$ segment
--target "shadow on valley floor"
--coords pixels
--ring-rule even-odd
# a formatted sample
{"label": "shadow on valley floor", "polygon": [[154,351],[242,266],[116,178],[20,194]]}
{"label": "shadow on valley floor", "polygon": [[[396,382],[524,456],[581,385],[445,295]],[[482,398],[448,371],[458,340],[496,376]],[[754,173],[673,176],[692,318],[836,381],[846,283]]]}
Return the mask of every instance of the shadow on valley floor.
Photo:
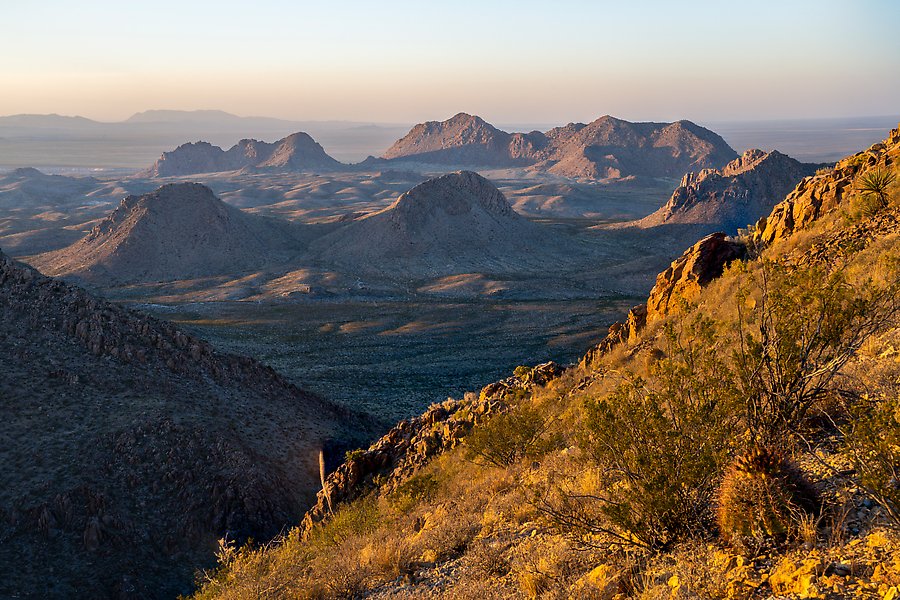
{"label": "shadow on valley floor", "polygon": [[399,301],[271,304],[241,303],[197,304],[169,307],[142,305],[159,316],[174,321],[212,342],[217,348],[254,356],[306,389],[389,422],[419,414],[431,403],[472,391],[509,374],[518,365],[553,360],[563,363],[576,361],[591,344],[605,335],[607,326],[637,300],[621,297],[595,301],[529,301],[403,302]]}

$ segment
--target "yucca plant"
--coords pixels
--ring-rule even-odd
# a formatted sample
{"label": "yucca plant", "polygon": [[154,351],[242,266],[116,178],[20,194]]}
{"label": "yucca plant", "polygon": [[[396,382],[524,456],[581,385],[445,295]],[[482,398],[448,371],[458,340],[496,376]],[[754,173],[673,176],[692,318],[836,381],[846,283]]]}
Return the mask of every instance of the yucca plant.
{"label": "yucca plant", "polygon": [[856,189],[865,197],[876,199],[879,208],[883,208],[887,206],[889,197],[888,190],[895,181],[896,177],[894,171],[880,170],[881,169],[868,172],[862,175],[859,180]]}

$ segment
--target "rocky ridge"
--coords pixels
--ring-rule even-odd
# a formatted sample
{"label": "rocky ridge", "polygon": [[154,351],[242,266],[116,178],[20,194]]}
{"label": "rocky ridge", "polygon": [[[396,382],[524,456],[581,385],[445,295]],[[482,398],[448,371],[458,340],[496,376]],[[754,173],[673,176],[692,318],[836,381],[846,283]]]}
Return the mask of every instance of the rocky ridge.
{"label": "rocky ridge", "polygon": [[316,503],[305,515],[300,528],[302,536],[306,536],[316,524],[326,520],[339,504],[352,501],[377,487],[382,494],[388,494],[401,482],[414,474],[432,458],[444,451],[456,447],[475,426],[494,415],[508,411],[512,401],[536,387],[543,386],[561,375],[566,370],[552,361],[519,371],[513,376],[486,386],[477,397],[473,394],[459,400],[451,398],[442,403],[434,405],[420,416],[401,421],[387,433],[367,448],[348,453],[346,461],[326,477],[323,489],[318,492]]}
{"label": "rocky ridge", "polygon": [[195,569],[213,564],[215,540],[225,535],[237,539],[272,537],[286,524],[298,521],[317,489],[316,453],[341,439],[348,414],[287,382],[273,370],[249,358],[225,354],[171,324],[99,299],[75,286],[48,277],[0,253],[0,363],[1,438],[12,441],[0,450],[0,459],[9,466],[0,481],[0,597],[28,590],[41,597],[173,597],[189,590]]}
{"label": "rocky ridge", "polygon": [[244,169],[283,170],[296,171],[314,169],[335,169],[341,167],[341,163],[329,156],[319,144],[306,133],[298,132],[272,143],[268,143],[252,139],[243,139],[227,150],[203,141],[183,144],[172,151],[163,153],[159,159],[148,169],[137,174],[140,177],[169,177]]}
{"label": "rocky ridge", "polygon": [[776,203],[782,200],[804,177],[812,175],[819,166],[811,164],[804,164],[776,151],[768,153],[753,148],[720,169],[706,169],[685,174],[679,187],[675,190],[667,203],[656,212],[636,222],[636,226],[644,228],[670,224],[684,224],[705,226],[732,233],[770,212]]}
{"label": "rocky ridge", "polygon": [[824,170],[811,177],[804,178],[788,196],[772,210],[770,215],[760,218],[756,225],[751,239],[758,244],[769,245],[788,237],[794,232],[805,228],[825,214],[837,208],[853,190],[857,177],[868,171],[893,167],[900,158],[900,128],[892,130],[884,141],[873,145],[868,149],[841,160],[830,170]]}
{"label": "rocky ridge", "polygon": [[609,116],[602,117],[588,124],[574,123],[545,132],[507,133],[497,129],[478,117],[461,113],[444,122],[428,122],[416,126],[385,153],[382,158],[391,161],[413,161],[422,163],[495,167],[527,166],[534,170],[567,177],[597,179],[619,179],[633,176],[656,177],[678,177],[686,171],[719,167],[736,157],[736,153],[715,133],[687,121],[671,123],[632,123]]}

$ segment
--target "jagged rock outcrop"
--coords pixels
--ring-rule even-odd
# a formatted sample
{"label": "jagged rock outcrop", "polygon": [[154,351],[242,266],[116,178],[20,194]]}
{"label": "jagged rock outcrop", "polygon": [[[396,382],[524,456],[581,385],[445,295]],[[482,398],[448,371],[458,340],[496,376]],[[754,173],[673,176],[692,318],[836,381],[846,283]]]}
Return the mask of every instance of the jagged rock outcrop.
{"label": "jagged rock outcrop", "polygon": [[[168,323],[100,299],[75,286],[45,276],[0,254],[0,410],[0,439],[16,441],[0,447],[0,460],[11,467],[0,472],[0,595],[12,597],[23,590],[40,590],[41,597],[109,596],[169,598],[188,592],[196,569],[212,567],[217,537],[266,539],[299,520],[318,489],[317,451],[341,441],[350,415],[288,383],[273,370],[249,358],[225,354]],[[47,586],[47,573],[53,571],[53,586]]]}
{"label": "jagged rock outcrop", "polygon": [[101,221],[83,238],[70,246],[31,258],[31,264],[50,276],[66,276],[99,285],[140,282],[165,281],[236,272],[286,260],[304,249],[295,227],[288,222],[246,213],[219,200],[208,187],[195,183],[166,184],[152,193],[128,197],[106,218]]}
{"label": "jagged rock outcrop", "polygon": [[489,167],[529,166],[533,169],[567,177],[598,179],[617,179],[633,176],[656,177],[678,177],[686,171],[720,167],[737,155],[720,136],[688,121],[669,123],[632,123],[608,116],[602,117],[588,124],[574,123],[548,131],[512,134],[499,130],[478,117],[461,113],[446,121],[425,123],[416,126],[383,155],[384,160]]}
{"label": "jagged rock outcrop", "polygon": [[306,536],[316,524],[326,520],[339,504],[351,501],[375,489],[374,478],[378,478],[378,493],[388,493],[443,451],[457,446],[475,426],[494,415],[505,412],[517,400],[538,386],[543,386],[561,375],[565,369],[552,362],[525,369],[517,369],[517,375],[486,386],[478,396],[471,394],[462,399],[451,399],[431,407],[423,415],[400,422],[367,449],[349,452],[345,462],[326,478],[323,490],[319,491],[316,503],[306,514],[300,527],[302,535]]}
{"label": "jagged rock outcrop", "polygon": [[248,169],[299,171],[313,169],[320,170],[324,169],[328,170],[342,167],[341,163],[329,156],[319,144],[306,133],[297,132],[273,143],[268,143],[250,139],[243,139],[226,151],[219,147],[203,141],[183,144],[172,151],[163,153],[153,166],[137,174],[142,177],[165,177]]}
{"label": "jagged rock outcrop", "polygon": [[651,323],[677,311],[682,303],[691,303],[699,297],[701,289],[720,276],[726,265],[745,256],[746,248],[742,243],[729,240],[724,233],[714,233],[702,239],[687,250],[665,271],[659,274],[647,300],[647,323]]}
{"label": "jagged rock outcrop", "polygon": [[752,238],[756,244],[770,244],[789,237],[793,232],[805,228],[825,214],[839,206],[852,192],[858,177],[869,170],[893,168],[900,159],[900,128],[891,131],[885,141],[873,145],[867,150],[841,160],[833,168],[802,180],[784,201],[775,206],[771,213],[757,222]]}
{"label": "jagged rock outcrop", "polygon": [[732,161],[720,170],[710,169],[685,174],[679,187],[675,190],[667,203],[657,211],[633,224],[645,228],[669,224],[696,225],[728,232],[732,234],[766,214],[792,190],[801,179],[814,173],[818,165],[804,164],[776,151],[769,152],[753,149]]}
{"label": "jagged rock outcrop", "polygon": [[406,192],[386,209],[349,222],[339,229],[313,242],[310,249],[320,260],[359,272],[390,269],[392,273],[428,277],[464,273],[508,272],[520,270],[545,270],[550,266],[564,264],[579,252],[579,247],[565,235],[527,220],[514,211],[505,197],[489,180],[471,171],[462,171],[430,179]]}
{"label": "jagged rock outcrop", "polygon": [[718,232],[705,237],[686,251],[658,276],[646,303],[633,307],[629,312],[625,323],[615,323],[610,327],[607,337],[587,352],[580,361],[581,366],[590,366],[600,357],[619,345],[634,342],[640,332],[648,325],[678,311],[683,304],[695,301],[704,287],[720,276],[729,263],[744,258],[747,250],[743,244],[729,239],[724,233]]}

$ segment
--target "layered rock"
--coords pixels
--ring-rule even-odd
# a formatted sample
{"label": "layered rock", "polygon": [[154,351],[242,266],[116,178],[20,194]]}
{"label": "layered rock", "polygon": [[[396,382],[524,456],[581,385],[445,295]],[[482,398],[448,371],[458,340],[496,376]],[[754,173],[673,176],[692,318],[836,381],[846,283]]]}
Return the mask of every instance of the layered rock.
{"label": "layered rock", "polygon": [[891,131],[888,137],[883,142],[875,144],[867,150],[841,160],[832,169],[803,179],[783,201],[774,207],[771,213],[757,222],[752,239],[759,244],[771,244],[788,237],[798,230],[804,229],[823,215],[840,206],[853,192],[857,178],[868,171],[894,168],[900,158],[900,128]]}
{"label": "layered rock", "polygon": [[667,203],[657,211],[634,224],[639,227],[645,228],[669,224],[694,225],[732,233],[765,215],[793,189],[799,181],[815,172],[817,165],[802,163],[776,151],[769,152],[753,149],[732,161],[720,170],[710,169],[687,173]]}
{"label": "layered rock", "polygon": [[536,131],[525,134],[503,132],[477,117],[461,113],[446,121],[425,123],[416,126],[383,155],[385,160],[490,167],[528,166],[536,170],[568,177],[598,179],[616,179],[634,176],[655,177],[678,177],[686,171],[720,167],[737,155],[720,136],[688,121],[669,123],[632,123],[608,116],[601,117],[589,124],[571,124],[542,133]]}
{"label": "layered rock", "polygon": [[746,248],[743,244],[729,240],[724,233],[714,233],[696,243],[671,264],[669,268],[658,275],[647,301],[647,323],[652,323],[678,311],[682,304],[694,302],[699,296],[702,288],[721,275],[728,264],[745,256]]}
{"label": "layered rock", "polygon": [[243,139],[226,151],[219,147],[203,141],[184,144],[172,151],[163,153],[153,166],[137,175],[145,177],[165,177],[248,169],[283,170],[292,171],[334,169],[343,165],[327,154],[321,146],[306,133],[298,132],[272,143],[268,143],[250,139]]}
{"label": "layered rock", "polygon": [[48,275],[77,277],[81,280],[103,285],[139,282],[166,281],[224,273],[231,273],[262,266],[273,261],[284,260],[303,249],[294,228],[289,223],[245,213],[220,201],[209,188],[196,183],[166,184],[150,194],[128,197],[107,217],[98,223],[85,237],[68,247],[31,258],[32,264]]}

